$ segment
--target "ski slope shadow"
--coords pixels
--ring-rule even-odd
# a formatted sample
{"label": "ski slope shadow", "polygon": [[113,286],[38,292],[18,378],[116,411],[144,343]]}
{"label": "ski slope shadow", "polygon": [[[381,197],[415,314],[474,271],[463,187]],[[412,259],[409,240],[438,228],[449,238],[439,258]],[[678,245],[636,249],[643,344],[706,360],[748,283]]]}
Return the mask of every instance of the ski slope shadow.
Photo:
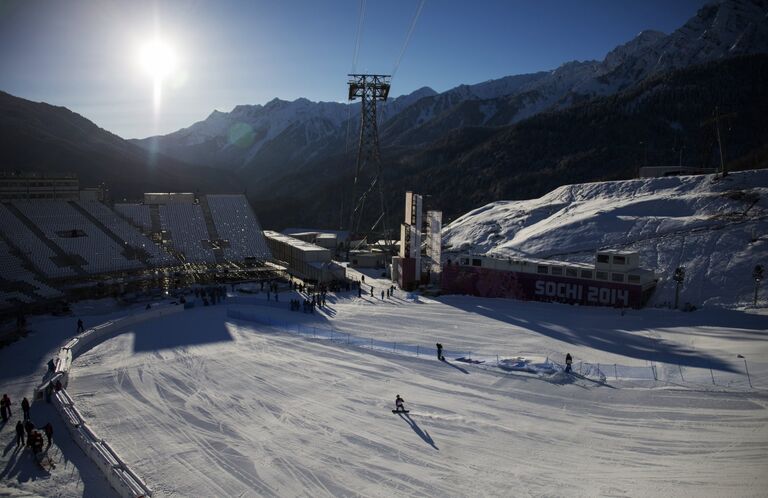
{"label": "ski slope shadow", "polygon": [[455,365],[447,360],[443,360],[442,362],[456,369],[465,374],[469,374],[470,372],[463,368],[456,365]]}
{"label": "ski slope shadow", "polygon": [[131,329],[134,333],[134,352],[154,351],[214,343],[234,341],[226,326],[226,320],[217,313],[206,312],[203,308],[202,312],[194,310],[187,311],[173,316],[159,318],[137,324]]}
{"label": "ski slope shadow", "polygon": [[435,445],[434,441],[427,431],[422,430],[415,421],[411,418],[409,414],[398,413],[401,419],[407,422],[413,431],[424,441],[435,449],[439,451],[439,448]]}
{"label": "ski slope shadow", "polygon": [[728,372],[737,372],[734,366],[723,360],[708,354],[689,348],[684,345],[648,336],[643,332],[656,327],[663,327],[663,323],[634,322],[624,320],[617,323],[617,314],[602,308],[589,309],[585,307],[573,307],[549,303],[519,302],[501,299],[443,299],[444,303],[471,313],[475,313],[570,344],[589,347],[593,349],[643,360],[700,368],[708,368]]}

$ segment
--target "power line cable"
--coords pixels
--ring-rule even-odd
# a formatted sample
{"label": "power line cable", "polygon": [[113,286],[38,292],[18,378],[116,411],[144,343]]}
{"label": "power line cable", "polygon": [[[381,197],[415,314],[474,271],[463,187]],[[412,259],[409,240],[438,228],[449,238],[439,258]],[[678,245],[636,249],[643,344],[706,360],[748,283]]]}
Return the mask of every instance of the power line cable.
{"label": "power line cable", "polygon": [[357,28],[356,33],[354,53],[353,54],[352,73],[356,73],[357,63],[361,42],[363,24],[365,13],[366,0],[360,0],[360,6],[358,16]]}
{"label": "power line cable", "polygon": [[408,31],[406,35],[405,39],[398,57],[395,63],[393,70],[391,74],[393,79],[398,69],[405,52],[408,46],[416,25],[419,17],[424,6],[427,0],[420,0],[415,12]]}

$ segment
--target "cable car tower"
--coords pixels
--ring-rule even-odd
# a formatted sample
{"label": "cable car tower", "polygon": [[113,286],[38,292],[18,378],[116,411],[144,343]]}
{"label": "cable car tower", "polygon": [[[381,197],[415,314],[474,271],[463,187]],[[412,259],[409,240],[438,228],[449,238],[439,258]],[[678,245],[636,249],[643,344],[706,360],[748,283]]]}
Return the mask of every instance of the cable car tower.
{"label": "cable car tower", "polygon": [[[365,242],[372,236],[376,241],[380,238],[374,234],[381,233],[385,240],[389,240],[390,234],[387,228],[387,213],[382,179],[383,180],[377,124],[377,101],[387,101],[390,88],[390,75],[362,74],[349,74],[349,101],[361,99],[360,137],[353,188],[353,198],[354,202],[350,220],[350,241],[355,239]],[[369,211],[377,215],[374,222],[369,229],[360,228],[366,216],[365,203],[369,203]],[[377,190],[379,207],[374,207],[376,202],[376,192]]]}

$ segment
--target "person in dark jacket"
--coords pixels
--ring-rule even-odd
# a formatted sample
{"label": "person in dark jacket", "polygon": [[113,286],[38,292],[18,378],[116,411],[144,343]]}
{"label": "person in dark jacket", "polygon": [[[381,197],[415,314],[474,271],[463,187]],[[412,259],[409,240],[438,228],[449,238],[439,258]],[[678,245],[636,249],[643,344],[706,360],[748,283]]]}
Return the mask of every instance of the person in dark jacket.
{"label": "person in dark jacket", "polygon": [[32,433],[35,427],[33,423],[29,420],[28,420],[24,423],[24,427],[27,437],[27,446],[31,446],[32,443],[31,438]]}
{"label": "person in dark jacket", "polygon": [[77,324],[77,332],[84,332],[84,325],[82,319],[78,319]]}
{"label": "person in dark jacket", "polygon": [[396,411],[400,411],[401,412],[405,411],[403,398],[398,394],[395,401],[396,407]]}
{"label": "person in dark jacket", "polygon": [[21,406],[23,411],[23,417],[25,421],[30,419],[30,406],[29,402],[25,396],[21,402]]}
{"label": "person in dark jacket", "polygon": [[10,399],[8,397],[5,393],[0,401],[0,416],[4,422],[8,420],[12,415],[10,407],[11,403]]}
{"label": "person in dark jacket", "polygon": [[16,447],[23,446],[24,446],[25,442],[24,435],[25,429],[24,431],[24,426],[21,420],[19,420],[16,425]]}
{"label": "person in dark jacket", "polygon": [[572,357],[570,354],[571,353],[567,353],[565,360],[566,365],[565,370],[565,372],[571,372],[572,362],[573,362]]}
{"label": "person in dark jacket", "polygon": [[436,343],[437,353],[437,359],[441,361],[444,361],[445,359],[442,353],[443,347],[441,343]]}
{"label": "person in dark jacket", "polygon": [[47,438],[47,447],[50,447],[52,442],[53,428],[50,422],[48,422],[44,427],[44,432]]}

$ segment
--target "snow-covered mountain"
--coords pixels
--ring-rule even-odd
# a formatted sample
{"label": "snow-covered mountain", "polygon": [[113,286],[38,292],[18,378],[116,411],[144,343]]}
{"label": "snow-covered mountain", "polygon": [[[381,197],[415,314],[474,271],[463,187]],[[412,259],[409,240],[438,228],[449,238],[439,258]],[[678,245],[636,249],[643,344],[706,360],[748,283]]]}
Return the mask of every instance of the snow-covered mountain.
{"label": "snow-covered mountain", "polygon": [[[610,51],[602,61],[571,61],[549,72],[509,76],[472,85],[461,85],[439,94],[427,87],[391,100],[380,108],[382,145],[415,145],[429,143],[456,129],[471,126],[500,126],[512,124],[547,110],[564,108],[590,98],[614,94],[658,73],[737,55],[768,52],[768,4],[763,0],[727,0],[706,5],[682,27],[668,35],[655,31],[644,31],[628,42]],[[263,177],[276,171],[292,171],[311,159],[341,153],[349,146],[347,135],[355,137],[359,116],[359,103],[312,102],[302,98],[291,102],[275,99],[264,105],[241,105],[228,112],[215,111],[206,119],[169,135],[134,141],[139,145],[191,163],[210,165],[242,172],[249,176]]]}
{"label": "snow-covered mountain", "polygon": [[[675,268],[682,266],[686,269],[686,279],[680,299],[696,305],[742,306],[752,302],[754,285],[751,275],[756,264],[768,265],[768,170],[753,170],[733,173],[724,178],[709,175],[674,177],[569,185],[563,186],[538,199],[495,202],[472,211],[457,219],[444,229],[444,243],[446,252],[467,252],[505,256],[524,256],[569,261],[594,262],[595,250],[616,248],[639,251],[643,267],[654,270],[660,278],[652,303],[658,304],[673,300],[675,283],[670,280]],[[761,302],[766,302],[764,289]]]}

